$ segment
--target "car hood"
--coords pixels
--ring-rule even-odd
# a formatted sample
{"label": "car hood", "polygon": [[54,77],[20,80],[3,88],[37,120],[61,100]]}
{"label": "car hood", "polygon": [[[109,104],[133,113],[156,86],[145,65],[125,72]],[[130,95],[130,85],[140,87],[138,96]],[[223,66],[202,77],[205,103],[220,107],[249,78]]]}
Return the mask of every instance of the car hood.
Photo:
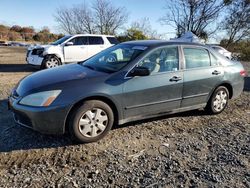
{"label": "car hood", "polygon": [[[59,67],[46,70],[43,70],[32,74],[26,77],[22,80],[20,82],[17,87],[16,91],[19,96],[24,96],[31,93],[35,92],[39,92],[39,90],[46,90],[46,88],[50,89],[54,87],[53,86],[62,84],[68,82],[68,81],[77,80],[91,79],[108,75],[107,73],[95,71],[85,67],[79,64],[69,64],[71,65],[66,65]],[[58,88],[53,88],[56,89],[60,89]]]}
{"label": "car hood", "polygon": [[44,48],[46,50],[50,48],[54,48],[61,47],[61,45],[53,45],[49,44],[47,45],[32,45],[28,47],[28,50],[31,50],[40,48]]}
{"label": "car hood", "polygon": [[28,50],[31,50],[41,48],[48,48],[53,45],[32,45],[28,47]]}

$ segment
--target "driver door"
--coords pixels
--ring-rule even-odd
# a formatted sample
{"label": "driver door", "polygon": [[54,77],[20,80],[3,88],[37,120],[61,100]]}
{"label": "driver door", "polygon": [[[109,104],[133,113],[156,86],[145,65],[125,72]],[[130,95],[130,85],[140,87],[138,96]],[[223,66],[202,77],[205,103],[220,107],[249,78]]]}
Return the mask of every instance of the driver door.
{"label": "driver door", "polygon": [[150,54],[146,55],[143,60],[139,62],[137,66],[145,67],[149,68],[150,72],[151,72],[149,76],[139,76],[127,78],[128,79],[124,84],[123,93],[124,91],[123,104],[125,108],[124,117],[126,118],[156,115],[159,114],[170,111],[174,109],[180,108],[182,98],[183,80],[183,71],[179,71],[179,51],[178,46],[162,47],[152,51]]}
{"label": "driver door", "polygon": [[67,42],[71,42],[74,44],[72,45],[67,46],[67,43],[64,47],[64,52],[65,62],[75,62],[82,61],[88,58],[88,37],[84,36],[80,36],[82,37],[76,37],[69,41]]}

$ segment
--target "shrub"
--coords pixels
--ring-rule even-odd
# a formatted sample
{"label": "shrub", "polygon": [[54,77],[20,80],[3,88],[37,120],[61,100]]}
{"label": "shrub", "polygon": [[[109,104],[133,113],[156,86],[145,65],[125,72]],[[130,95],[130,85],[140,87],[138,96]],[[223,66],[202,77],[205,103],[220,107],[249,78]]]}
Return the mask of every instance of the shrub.
{"label": "shrub", "polygon": [[[232,52],[238,54],[239,54],[239,60],[244,61],[250,61],[250,40],[244,40],[240,41],[236,43],[231,44],[227,49]],[[221,47],[222,45],[224,48],[227,42],[227,40],[223,39],[220,43]]]}
{"label": "shrub", "polygon": [[8,38],[10,41],[14,41],[22,39],[22,35],[21,37],[20,33],[14,31],[10,31],[8,34]]}

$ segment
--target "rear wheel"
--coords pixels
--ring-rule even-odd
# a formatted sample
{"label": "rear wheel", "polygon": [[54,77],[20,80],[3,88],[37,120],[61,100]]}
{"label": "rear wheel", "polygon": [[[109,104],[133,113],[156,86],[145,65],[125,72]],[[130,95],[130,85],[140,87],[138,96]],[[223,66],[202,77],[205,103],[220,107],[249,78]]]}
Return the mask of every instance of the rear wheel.
{"label": "rear wheel", "polygon": [[210,113],[215,114],[221,113],[226,107],[228,103],[229,97],[229,92],[227,88],[223,86],[219,86],[214,92],[208,103],[206,108]]}
{"label": "rear wheel", "polygon": [[84,104],[74,112],[70,121],[69,127],[69,131],[72,138],[78,142],[83,143],[94,142],[104,137],[112,127],[114,122],[114,116],[111,108],[105,103],[101,101],[95,100],[90,100],[85,102],[84,103]]}

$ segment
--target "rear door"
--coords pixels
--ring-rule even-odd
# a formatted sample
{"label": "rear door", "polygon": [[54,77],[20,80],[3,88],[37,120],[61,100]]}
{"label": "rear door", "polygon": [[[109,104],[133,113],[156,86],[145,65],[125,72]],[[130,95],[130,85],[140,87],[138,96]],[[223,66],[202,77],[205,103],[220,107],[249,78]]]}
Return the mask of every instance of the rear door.
{"label": "rear door", "polygon": [[154,115],[164,113],[180,107],[182,97],[183,77],[183,72],[179,68],[179,50],[177,46],[168,46],[153,50],[147,55],[139,62],[137,66],[148,67],[151,72],[149,76],[127,78],[127,80],[124,84],[124,91],[123,104],[125,108],[124,113],[125,118],[128,118]]}
{"label": "rear door", "polygon": [[88,51],[88,58],[96,54],[105,49],[104,41],[102,37],[100,36],[89,36],[88,38],[89,42]]}
{"label": "rear door", "polygon": [[210,53],[208,49],[202,47],[188,46],[183,46],[183,51],[185,63],[184,73],[183,98],[182,102],[181,107],[187,107],[195,105],[205,105],[207,102],[209,96],[215,87],[222,81],[224,73],[223,69],[214,55]]}
{"label": "rear door", "polygon": [[74,38],[69,41],[73,43],[73,45],[67,46],[65,44],[64,49],[65,62],[73,62],[82,61],[88,58],[88,38],[85,36],[79,36]]}

